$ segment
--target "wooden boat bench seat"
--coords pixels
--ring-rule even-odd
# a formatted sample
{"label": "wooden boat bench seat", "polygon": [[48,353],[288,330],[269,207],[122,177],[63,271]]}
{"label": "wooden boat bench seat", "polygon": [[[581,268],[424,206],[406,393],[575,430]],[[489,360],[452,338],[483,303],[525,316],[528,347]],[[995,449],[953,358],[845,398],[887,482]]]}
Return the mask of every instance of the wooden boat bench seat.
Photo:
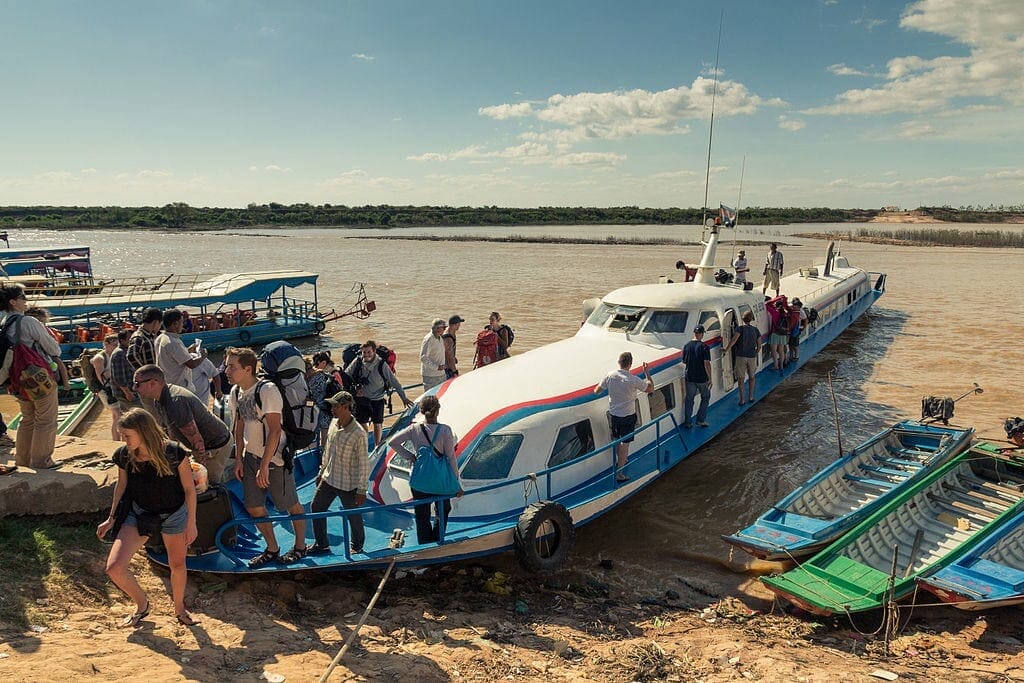
{"label": "wooden boat bench seat", "polygon": [[999,516],[999,513],[979,506],[971,505],[959,500],[954,500],[935,493],[927,493],[928,499],[938,503],[940,506],[960,512],[964,512],[993,520]]}
{"label": "wooden boat bench seat", "polygon": [[849,474],[844,474],[843,479],[851,482],[880,488],[889,489],[895,487],[898,482],[889,481],[867,478]]}
{"label": "wooden boat bench seat", "polygon": [[897,467],[907,468],[916,471],[920,470],[925,466],[921,462],[914,460],[908,460],[890,457],[884,457],[878,456],[875,460]]}

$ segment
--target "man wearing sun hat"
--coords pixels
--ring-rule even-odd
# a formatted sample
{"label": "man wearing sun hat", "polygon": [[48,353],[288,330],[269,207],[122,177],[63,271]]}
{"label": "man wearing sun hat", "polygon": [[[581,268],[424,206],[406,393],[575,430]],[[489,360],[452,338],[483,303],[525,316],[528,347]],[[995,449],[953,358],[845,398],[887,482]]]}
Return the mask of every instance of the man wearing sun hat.
{"label": "man wearing sun hat", "polygon": [[747,281],[747,275],[749,269],[744,250],[739,250],[736,258],[732,264],[736,274],[735,279],[735,284],[744,285]]}

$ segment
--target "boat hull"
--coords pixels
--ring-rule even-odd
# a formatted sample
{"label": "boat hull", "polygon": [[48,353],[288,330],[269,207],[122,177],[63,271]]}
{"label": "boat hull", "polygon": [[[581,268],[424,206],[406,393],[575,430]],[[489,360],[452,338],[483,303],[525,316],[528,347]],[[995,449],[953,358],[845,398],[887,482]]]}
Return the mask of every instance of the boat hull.
{"label": "boat hull", "polygon": [[[973,450],[959,455],[904,492],[834,544],[798,567],[783,574],[761,580],[773,592],[805,610],[820,615],[851,613],[877,609],[890,600],[898,601],[913,593],[917,578],[938,570],[956,561],[1008,519],[1020,512],[1024,503],[1024,493],[991,486],[1006,475],[1006,465],[978,458]],[[1024,471],[1014,467],[1013,475],[1024,477]]]}
{"label": "boat hull", "polygon": [[908,487],[932,468],[947,461],[968,447],[973,434],[973,429],[960,429],[903,421],[875,435],[826,467],[759,517],[755,523],[734,534],[722,537],[724,541],[763,559],[771,561],[796,561],[814,555],[860,523],[892,497]]}

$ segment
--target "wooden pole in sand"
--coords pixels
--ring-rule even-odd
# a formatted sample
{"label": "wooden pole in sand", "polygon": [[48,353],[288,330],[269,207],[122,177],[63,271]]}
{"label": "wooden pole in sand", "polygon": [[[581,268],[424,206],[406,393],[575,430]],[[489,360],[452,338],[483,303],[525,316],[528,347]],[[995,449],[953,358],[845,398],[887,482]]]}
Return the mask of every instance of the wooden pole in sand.
{"label": "wooden pole in sand", "polygon": [[376,592],[370,601],[361,618],[349,636],[344,644],[323,674],[319,679],[319,683],[326,683],[330,675],[340,662],[361,628],[364,624],[376,602],[379,598],[397,559],[397,553],[391,560],[384,575],[381,580]]}

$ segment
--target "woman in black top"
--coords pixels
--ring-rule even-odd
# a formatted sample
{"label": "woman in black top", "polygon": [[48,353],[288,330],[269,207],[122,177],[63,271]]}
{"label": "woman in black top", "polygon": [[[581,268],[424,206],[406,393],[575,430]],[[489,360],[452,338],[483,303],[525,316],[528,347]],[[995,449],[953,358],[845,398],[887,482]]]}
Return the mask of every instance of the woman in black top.
{"label": "woman in black top", "polygon": [[135,627],[150,613],[149,599],[129,569],[131,559],[146,542],[148,536],[159,531],[166,549],[171,576],[171,590],[177,619],[181,624],[190,626],[196,623],[187,612],[184,603],[187,576],[185,563],[186,549],[197,537],[196,514],[196,497],[190,460],[178,443],[169,441],[150,413],[140,408],[127,410],[118,423],[119,431],[125,444],[115,451],[112,460],[119,467],[110,516],[96,530],[101,540],[114,524],[114,514],[123,495],[129,496],[131,508],[118,533],[107,559],[106,572],[116,585],[135,601],[136,612],[122,621],[121,627]]}

